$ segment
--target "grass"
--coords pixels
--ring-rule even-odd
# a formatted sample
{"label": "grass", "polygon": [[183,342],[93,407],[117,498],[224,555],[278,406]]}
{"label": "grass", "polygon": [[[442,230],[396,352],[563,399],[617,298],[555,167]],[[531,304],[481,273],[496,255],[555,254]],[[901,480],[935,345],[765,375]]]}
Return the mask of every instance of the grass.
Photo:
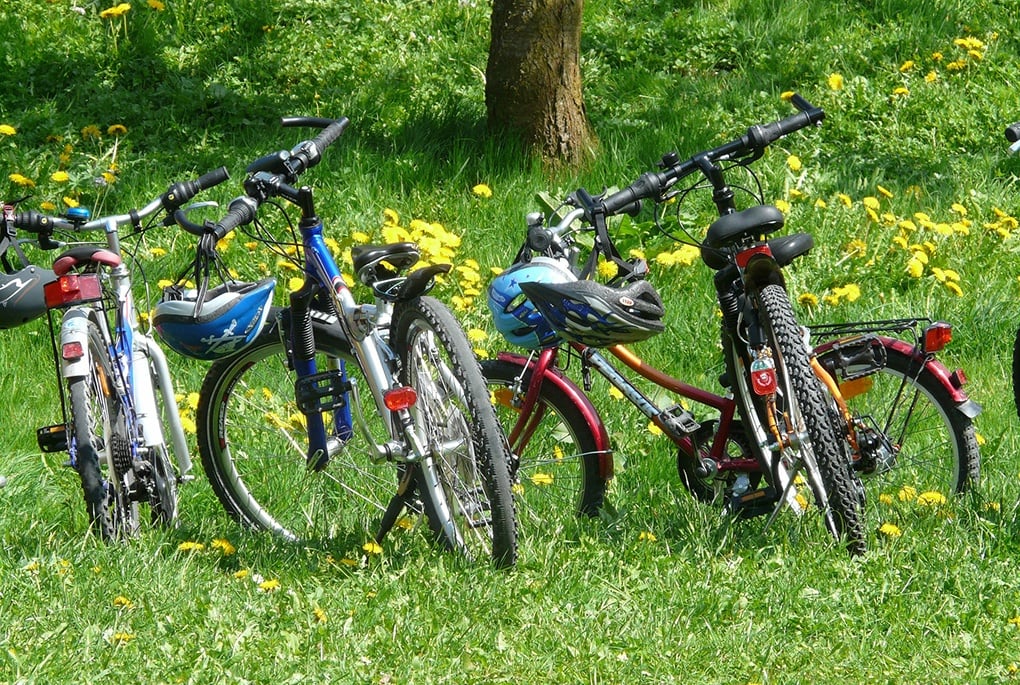
{"label": "grass", "polygon": [[[610,495],[620,515],[612,522],[578,522],[532,548],[511,573],[465,564],[431,549],[413,534],[396,534],[378,556],[360,550],[360,530],[337,549],[302,549],[236,529],[201,478],[182,489],[182,527],[172,531],[148,529],[131,544],[108,547],[87,536],[78,483],[58,454],[39,455],[32,431],[58,419],[44,321],[0,333],[0,392],[9,413],[0,430],[0,508],[0,682],[105,681],[127,676],[145,682],[289,682],[307,678],[379,683],[614,682],[1010,682],[1017,678],[1020,594],[1014,581],[1018,545],[1018,442],[1008,374],[1018,291],[1015,225],[1019,161],[1006,155],[1002,129],[1017,118],[1017,14],[1011,3],[980,0],[848,2],[837,13],[823,0],[589,1],[586,8],[583,59],[586,105],[601,142],[600,156],[586,169],[549,171],[484,132],[483,90],[489,8],[473,2],[363,2],[354,7],[322,0],[170,2],[159,11],[137,0],[125,15],[103,20],[99,3],[10,1],[0,19],[0,33],[18,38],[0,57],[0,121],[17,131],[0,137],[1,191],[7,199],[27,194],[8,173],[36,181],[29,207],[70,197],[97,211],[134,207],[178,180],[227,163],[236,181],[209,196],[228,202],[248,159],[294,144],[304,134],[275,125],[285,114],[347,115],[353,126],[311,175],[340,249],[359,231],[379,236],[387,207],[410,232],[413,218],[438,223],[462,238],[455,260],[475,259],[480,281],[513,258],[536,193],[625,184],[671,148],[688,155],[790,112],[779,93],[794,89],[827,110],[825,125],[782,141],[759,164],[768,201],[787,201],[790,229],[811,231],[819,245],[790,275],[791,291],[818,303],[798,310],[807,322],[924,314],[953,321],[957,335],[943,359],[966,370],[972,396],[982,403],[983,480],[976,494],[935,508],[899,501],[869,504],[870,523],[894,522],[902,537],[873,536],[868,556],[853,562],[813,524],[783,517],[772,527],[721,520],[681,491],[669,451],[606,401],[623,463]],[[669,331],[639,350],[653,362],[707,385],[717,365],[710,277],[701,265],[662,267],[653,257],[676,246],[653,237],[645,214],[625,240],[646,252],[669,305]],[[489,331],[485,352],[501,349],[469,278],[444,286],[467,327]],[[168,231],[145,239],[171,255],[143,261],[150,283],[177,275],[191,241]],[[276,266],[235,243],[226,253],[247,278]],[[203,367],[173,360],[182,400],[199,385]],[[708,216],[694,204],[688,223],[697,235]],[[116,182],[99,189],[92,180],[113,167]],[[480,182],[494,190],[487,200],[470,192]]]}

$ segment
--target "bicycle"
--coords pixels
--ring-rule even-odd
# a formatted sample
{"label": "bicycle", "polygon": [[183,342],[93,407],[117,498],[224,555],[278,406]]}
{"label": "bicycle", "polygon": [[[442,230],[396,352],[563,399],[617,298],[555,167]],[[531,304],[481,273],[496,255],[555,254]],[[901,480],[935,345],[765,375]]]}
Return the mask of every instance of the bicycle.
{"label": "bicycle", "polygon": [[[190,478],[191,460],[165,355],[155,339],[139,326],[132,291],[131,271],[126,264],[119,229],[129,225],[137,237],[154,226],[157,211],[173,212],[201,191],[227,179],[226,169],[220,168],[193,181],[175,183],[139,210],[92,219],[87,208],[71,208],[63,218],[33,211],[16,212],[16,203],[4,205],[0,248],[5,269],[4,288],[13,293],[5,302],[5,324],[17,325],[47,313],[63,421],[36,430],[38,445],[43,452],[69,452],[69,463],[80,476],[90,527],[107,542],[136,535],[140,528],[139,503],[148,503],[153,522],[172,526],[178,518],[178,484]],[[78,244],[62,252],[47,270],[30,264],[21,250],[18,229],[34,235],[31,241],[46,251],[68,246],[55,238],[103,230],[106,244]],[[18,253],[22,268],[16,271],[8,259],[9,250]],[[169,450],[172,445],[177,466],[171,462]]]}
{"label": "bicycle", "polygon": [[[218,222],[193,223],[182,210],[174,214],[178,225],[200,238],[196,262],[215,262],[215,243],[238,228],[302,270],[303,286],[290,293],[288,307],[272,307],[263,330],[244,348],[215,360],[203,382],[197,411],[198,442],[203,466],[216,494],[228,513],[247,527],[268,530],[293,541],[327,540],[352,530],[378,526],[374,541],[379,543],[394,526],[412,523],[401,512],[423,513],[433,536],[444,546],[475,558],[490,557],[500,567],[515,563],[516,537],[506,440],[489,400],[483,377],[464,332],[448,308],[426,294],[451,265],[432,265],[413,270],[420,256],[414,243],[358,245],[351,250],[355,278],[372,291],[372,302],[358,302],[326,244],[310,186],[294,187],[302,173],[319,162],[323,151],[341,135],[349,121],[289,116],[281,124],[322,129],[315,138],[249,164],[243,190]],[[259,219],[258,210],[265,203],[296,205],[302,216],[289,238],[277,239]],[[160,322],[160,307],[174,307],[173,302],[157,307],[156,326],[165,339],[178,337],[176,348],[197,338],[188,321],[175,331],[170,320]]]}
{"label": "bicycle", "polygon": [[[1018,328],[1014,342],[1012,360],[1012,381],[1014,397],[1014,402],[1018,417],[1020,417],[1020,328]],[[1011,154],[1020,153],[1020,121],[1010,125],[1006,128],[1004,133],[1006,140],[1010,143],[1009,150]]]}
{"label": "bicycle", "polygon": [[[625,190],[594,199],[582,188],[563,201],[569,212],[548,222],[542,214],[528,215],[528,238],[514,265],[490,285],[490,305],[498,328],[510,342],[533,349],[529,356],[505,352],[482,365],[506,424],[517,469],[518,508],[522,529],[568,512],[592,516],[603,506],[606,485],[613,472],[613,453],[603,419],[586,394],[593,368],[676,444],[678,469],[683,484],[699,501],[718,502],[741,517],[769,513],[773,519],[784,504],[804,509],[794,490],[795,476],[803,470],[830,532],[846,539],[851,554],[865,551],[861,473],[896,472],[922,474],[931,443],[925,440],[917,452],[904,451],[906,439],[928,434],[920,429],[932,424],[949,445],[953,491],[963,490],[978,477],[978,452],[971,419],[981,409],[962,392],[963,372],[949,373],[933,356],[949,339],[949,326],[941,323],[923,329],[910,320],[830,327],[816,332],[836,338],[816,352],[808,345],[809,332],[796,324],[783,284],[782,269],[814,246],[807,233],[766,239],[784,224],[780,211],[762,203],[738,213],[724,172],[738,165],[747,169],[778,138],[823,119],[823,113],[795,95],[799,114],[766,126],[753,126],[739,139],[680,162],[675,152],[663,157],[659,172],[646,173]],[[717,298],[723,317],[724,395],[697,388],[647,364],[620,342],[645,338],[660,331],[636,310],[633,284],[644,282],[646,264],[622,261],[605,224],[606,216],[638,210],[637,201],[651,197],[659,206],[702,186],[699,182],[683,190],[672,189],[679,180],[699,171],[707,180],[720,216],[699,246],[704,263],[714,270]],[[607,289],[589,280],[599,256],[617,263],[629,287]],[[911,330],[922,336],[926,346],[910,345],[878,333]],[[595,233],[585,267],[578,264],[583,233]],[[683,404],[687,400],[713,411],[714,418],[698,420]],[[584,392],[563,371],[573,360],[581,366]],[[664,393],[679,401],[667,407],[655,399]],[[645,392],[634,383],[634,374],[652,384]],[[944,480],[946,468],[926,469]],[[877,389],[863,392],[868,381]]]}

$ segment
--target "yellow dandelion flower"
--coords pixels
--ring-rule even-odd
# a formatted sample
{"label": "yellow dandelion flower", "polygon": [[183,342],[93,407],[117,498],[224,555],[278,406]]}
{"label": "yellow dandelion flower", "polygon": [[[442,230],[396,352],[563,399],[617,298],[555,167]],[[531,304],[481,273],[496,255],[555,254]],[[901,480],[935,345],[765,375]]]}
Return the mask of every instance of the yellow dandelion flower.
{"label": "yellow dandelion flower", "polygon": [[470,342],[480,342],[488,338],[488,334],[485,330],[477,328],[472,328],[467,331],[467,336]]}
{"label": "yellow dandelion flower", "polygon": [[108,171],[104,171],[101,175],[103,179],[107,184],[111,184],[115,183],[117,179],[116,175]]}
{"label": "yellow dandelion flower", "polygon": [[1008,624],[1016,626],[1018,628],[1020,628],[1020,616],[1014,616],[1007,621]]}
{"label": "yellow dandelion flower", "polygon": [[183,430],[190,435],[195,435],[197,432],[197,423],[191,415],[182,414],[180,418]]}
{"label": "yellow dandelion flower", "polygon": [[81,129],[80,133],[82,138],[86,140],[93,139],[99,139],[101,136],[101,132],[98,126],[92,125],[87,125]]}
{"label": "yellow dandelion flower", "polygon": [[313,609],[313,616],[314,620],[318,623],[323,624],[327,623],[328,618],[326,612],[316,605]]}
{"label": "yellow dandelion flower", "polygon": [[893,502],[893,496],[887,493],[882,493],[879,497],[879,503],[886,505],[891,505]]}
{"label": "yellow dandelion flower", "polygon": [[60,183],[67,182],[70,178],[66,171],[60,170],[51,174],[50,179],[55,182]]}
{"label": "yellow dandelion flower", "polygon": [[941,52],[937,51],[933,52],[931,56],[932,60],[938,62],[943,60],[943,55]]}
{"label": "yellow dandelion flower", "polygon": [[791,188],[788,193],[788,197],[792,200],[799,200],[806,197],[806,193],[797,188]]}
{"label": "yellow dandelion flower", "polygon": [[482,183],[476,185],[472,187],[472,193],[476,196],[485,199],[491,198],[493,194],[491,189],[487,184]]}
{"label": "yellow dandelion flower", "polygon": [[827,203],[822,199],[820,198],[815,201],[814,206],[815,208],[820,209],[826,209],[827,207]]}
{"label": "yellow dandelion flower", "polygon": [[923,275],[924,265],[916,256],[909,258],[906,268],[907,273],[913,278],[919,278]]}
{"label": "yellow dandelion flower", "polygon": [[876,189],[879,194],[885,197],[890,199],[894,197],[894,195],[891,191],[880,185],[876,185]]}
{"label": "yellow dandelion flower", "polygon": [[852,239],[844,248],[844,252],[850,256],[863,256],[867,251],[867,245],[862,239]]}
{"label": "yellow dandelion flower", "polygon": [[250,575],[250,571],[247,569],[240,569],[232,574],[235,579],[242,579],[246,578]]}
{"label": "yellow dandelion flower", "polygon": [[799,296],[797,300],[800,305],[807,308],[812,308],[818,306],[819,300],[817,296],[811,293],[804,293]]}
{"label": "yellow dandelion flower", "polygon": [[657,538],[652,532],[648,531],[640,531],[638,538],[640,541],[651,542],[656,542]]}
{"label": "yellow dandelion flower", "polygon": [[949,281],[945,282],[945,288],[954,295],[961,298],[963,294],[962,289],[957,283]]}
{"label": "yellow dandelion flower", "polygon": [[790,101],[795,93],[792,91],[783,91],[780,95],[781,100],[786,101]]}
{"label": "yellow dandelion flower", "polygon": [[776,208],[785,214],[788,214],[791,208],[790,202],[780,199],[774,203]]}
{"label": "yellow dandelion flower", "polygon": [[925,75],[924,79],[926,83],[931,83],[935,82],[938,78],[938,74],[935,70],[931,70]]}
{"label": "yellow dandelion flower", "polygon": [[835,91],[842,90],[844,86],[844,77],[838,73],[834,73],[828,76],[827,83],[829,88]]}
{"label": "yellow dandelion flower", "polygon": [[123,645],[135,639],[136,635],[135,634],[119,631],[111,634],[109,638],[109,642],[115,645]]}
{"label": "yellow dandelion flower", "polygon": [[648,432],[656,436],[662,436],[662,429],[657,425],[653,422],[650,421],[647,426]]}
{"label": "yellow dandelion flower", "polygon": [[197,552],[205,549],[205,545],[202,543],[194,541],[184,541],[178,545],[177,550],[183,552]]}
{"label": "yellow dandelion flower", "polygon": [[600,261],[598,265],[598,272],[600,276],[605,279],[612,279],[618,274],[619,268],[615,262],[607,261]]}
{"label": "yellow dandelion flower", "polygon": [[383,224],[388,225],[398,226],[400,222],[400,218],[398,213],[394,210],[390,208],[385,208],[383,211]]}
{"label": "yellow dandelion flower", "polygon": [[383,551],[381,545],[374,541],[368,541],[361,547],[365,552],[371,555],[381,555]]}
{"label": "yellow dandelion flower", "polygon": [[127,133],[127,129],[124,125],[120,124],[113,124],[108,127],[107,132],[108,135],[117,136],[124,135]]}
{"label": "yellow dandelion flower", "polygon": [[554,476],[551,474],[541,472],[537,472],[531,475],[530,480],[535,486],[548,486],[554,484]]}
{"label": "yellow dandelion flower", "polygon": [[133,608],[134,605],[132,601],[123,595],[119,595],[113,598],[113,606],[117,608],[127,608],[125,609]]}
{"label": "yellow dandelion flower", "polygon": [[967,216],[968,211],[966,207],[959,203],[955,202],[951,204],[951,210],[956,213],[962,217]]}
{"label": "yellow dandelion flower", "polygon": [[1000,512],[1001,506],[998,501],[990,501],[985,503],[985,509],[989,511]]}
{"label": "yellow dandelion flower", "polygon": [[104,10],[100,12],[100,17],[106,19],[119,17],[127,13],[131,8],[131,3],[121,3],[113,7]]}
{"label": "yellow dandelion flower", "polygon": [[258,585],[259,589],[264,592],[272,592],[279,589],[282,585],[278,579],[270,579],[262,581]]}
{"label": "yellow dandelion flower", "polygon": [[967,62],[964,60],[955,60],[946,64],[946,69],[950,71],[957,72],[964,70],[967,66]]}
{"label": "yellow dandelion flower", "polygon": [[853,205],[853,200],[847,195],[843,193],[837,193],[837,199],[847,208],[851,208]]}
{"label": "yellow dandelion flower", "polygon": [[867,219],[873,223],[879,223],[880,219],[878,213],[874,209],[870,208],[865,208]]}
{"label": "yellow dandelion flower", "polygon": [[918,504],[926,506],[936,506],[944,504],[947,502],[947,498],[940,492],[936,491],[926,491],[917,496],[916,500]]}
{"label": "yellow dandelion flower", "polygon": [[798,156],[791,154],[787,158],[786,162],[791,171],[798,172],[802,170],[802,162]]}
{"label": "yellow dandelion flower", "polygon": [[165,7],[164,3],[159,0],[147,0],[147,5],[152,9],[156,11],[164,11]]}
{"label": "yellow dandelion flower", "polygon": [[221,538],[214,538],[211,544],[211,548],[220,550],[224,556],[230,556],[236,553],[236,547],[228,540]]}
{"label": "yellow dandelion flower", "polygon": [[896,246],[906,249],[908,245],[907,240],[901,235],[896,236],[892,239],[892,243]]}
{"label": "yellow dandelion flower", "polygon": [[871,196],[867,196],[863,198],[862,202],[865,207],[872,210],[876,210],[880,209],[880,202],[877,197]]}
{"label": "yellow dandelion flower", "polygon": [[803,511],[809,508],[810,504],[804,495],[799,493],[795,495],[795,499],[798,504]]}
{"label": "yellow dandelion flower", "polygon": [[901,528],[892,523],[886,522],[881,525],[878,532],[888,538],[899,538],[902,534]]}
{"label": "yellow dandelion flower", "polygon": [[0,135],[8,136],[12,136],[16,134],[16,130],[13,126],[6,124],[0,124]]}
{"label": "yellow dandelion flower", "polygon": [[915,62],[912,60],[907,60],[898,68],[901,73],[909,71],[915,66]]}
{"label": "yellow dandelion flower", "polygon": [[19,186],[29,188],[35,187],[36,183],[31,179],[19,173],[13,173],[8,176],[10,181]]}
{"label": "yellow dandelion flower", "polygon": [[917,496],[917,490],[912,486],[902,486],[897,493],[897,498],[902,502],[913,501]]}

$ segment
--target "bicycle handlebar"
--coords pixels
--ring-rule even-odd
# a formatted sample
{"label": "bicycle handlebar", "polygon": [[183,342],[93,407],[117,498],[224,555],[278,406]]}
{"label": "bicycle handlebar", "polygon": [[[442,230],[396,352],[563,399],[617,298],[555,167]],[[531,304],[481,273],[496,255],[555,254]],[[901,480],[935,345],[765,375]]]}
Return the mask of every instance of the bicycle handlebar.
{"label": "bicycle handlebar", "polygon": [[280,123],[285,127],[310,127],[322,129],[313,139],[300,142],[289,151],[280,151],[261,157],[250,163],[246,169],[249,177],[245,184],[246,193],[231,201],[226,214],[214,224],[198,224],[189,220],[184,212],[178,209],[173,213],[174,222],[190,233],[200,237],[210,233],[215,240],[220,240],[234,230],[253,221],[261,204],[267,199],[280,195],[292,200],[297,194],[289,185],[296,182],[300,175],[321,161],[322,153],[342,135],[350,122],[345,116],[338,119],[299,116],[295,117],[284,117]]}
{"label": "bicycle handlebar", "polygon": [[1013,143],[1020,141],[1020,122],[1016,122],[1007,127],[1005,131],[1005,137],[1008,142]]}
{"label": "bicycle handlebar", "polygon": [[127,213],[100,217],[85,222],[71,220],[67,218],[43,214],[34,210],[19,212],[13,217],[14,227],[46,237],[55,230],[90,231],[100,229],[112,224],[118,226],[129,224],[137,224],[140,220],[162,209],[172,214],[201,191],[216,186],[229,178],[229,173],[226,167],[221,167],[192,181],[178,182],[171,184],[166,191],[140,209],[134,209]]}
{"label": "bicycle handlebar", "polygon": [[706,171],[715,162],[742,157],[760,152],[777,140],[796,131],[811,125],[819,125],[826,115],[822,109],[814,106],[798,94],[794,94],[789,101],[799,110],[796,114],[771,123],[751,125],[743,136],[716,148],[699,153],[679,163],[674,152],[663,158],[664,170],[659,172],[646,172],[627,187],[596,202],[595,209],[601,208],[607,215],[615,215],[642,199],[658,197],[678,180],[698,170]]}

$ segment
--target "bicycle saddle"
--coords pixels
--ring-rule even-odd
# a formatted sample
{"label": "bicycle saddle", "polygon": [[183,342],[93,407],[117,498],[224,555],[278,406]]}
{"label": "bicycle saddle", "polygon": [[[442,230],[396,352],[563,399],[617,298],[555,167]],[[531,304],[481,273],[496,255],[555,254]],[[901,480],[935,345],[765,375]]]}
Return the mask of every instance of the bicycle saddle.
{"label": "bicycle saddle", "polygon": [[716,220],[709,228],[706,236],[705,243],[708,247],[715,248],[725,247],[744,237],[774,233],[784,226],[785,218],[782,212],[773,205],[757,205],[738,212],[726,215]]}
{"label": "bicycle saddle", "polygon": [[360,245],[352,247],[351,254],[354,270],[359,280],[366,285],[370,285],[379,280],[392,278],[401,272],[409,268],[419,261],[420,255],[417,245],[411,242],[401,242],[381,245],[377,244]]}
{"label": "bicycle saddle", "polygon": [[105,248],[97,246],[84,245],[72,248],[59,256],[54,262],[52,268],[57,277],[65,275],[72,269],[79,265],[93,263],[114,267],[121,264],[121,258],[116,254]]}

